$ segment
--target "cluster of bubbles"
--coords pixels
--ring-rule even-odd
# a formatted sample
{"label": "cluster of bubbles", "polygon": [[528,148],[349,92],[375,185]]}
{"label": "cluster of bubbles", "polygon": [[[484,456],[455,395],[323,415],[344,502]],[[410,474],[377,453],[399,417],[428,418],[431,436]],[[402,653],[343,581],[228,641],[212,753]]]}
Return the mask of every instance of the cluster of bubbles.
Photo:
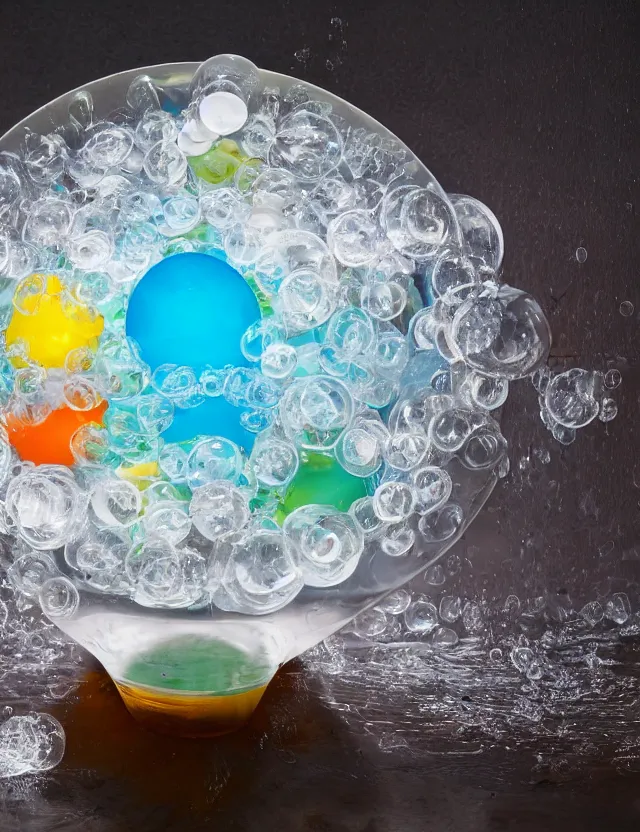
{"label": "cluster of bubbles", "polygon": [[24,774],[44,772],[57,766],[63,758],[66,743],[64,730],[58,720],[46,713],[30,713],[23,716],[11,716],[0,725],[0,778],[19,776]]}
{"label": "cluster of bubbles", "polygon": [[[0,437],[0,531],[17,540],[11,580],[21,593],[37,598],[51,619],[74,615],[81,589],[129,598],[144,607],[218,609],[249,614],[270,614],[290,603],[304,587],[323,588],[343,584],[372,553],[388,558],[411,557],[418,543],[443,545],[463,529],[467,508],[457,494],[463,477],[507,472],[506,444],[495,418],[514,380],[542,371],[550,344],[549,326],[536,300],[502,281],[503,236],[494,213],[473,197],[448,194],[399,142],[353,123],[300,84],[283,91],[266,87],[252,63],[234,56],[219,56],[201,64],[188,90],[163,88],[144,75],[133,81],[122,108],[105,119],[95,118],[90,93],[80,92],[71,100],[68,123],[49,135],[27,134],[22,154],[0,153],[0,325],[5,335],[0,363],[0,400],[5,428]],[[149,366],[124,325],[130,293],[152,266],[164,258],[194,252],[228,260],[255,292],[262,315],[240,338],[243,366]],[[236,409],[241,427],[252,439],[244,446],[214,433],[175,443],[162,437],[179,415],[214,399]],[[301,478],[322,464],[356,496],[341,504],[330,489],[301,500]],[[54,421],[65,434],[65,464],[38,464],[24,451],[44,427],[46,445],[54,441]],[[579,419],[559,375],[544,393],[551,418],[568,430]],[[65,337],[42,339],[42,320],[59,327]]]}
{"label": "cluster of bubbles", "polygon": [[[620,773],[637,770],[640,753],[637,738],[628,735],[638,697],[633,644],[640,632],[637,587],[627,586],[628,592],[608,592],[591,601],[574,603],[569,594],[549,591],[540,596],[460,596],[460,563],[450,564],[451,556],[427,570],[424,582],[418,578],[354,619],[347,627],[304,655],[305,668],[320,675],[324,699],[343,712],[351,725],[369,733],[384,751],[407,749],[420,753],[425,733],[446,752],[481,754],[505,744],[532,752],[538,770],[541,759],[541,739],[552,737],[551,758],[570,756],[573,772],[582,768],[585,754],[601,765],[609,760]],[[367,689],[361,707],[353,709],[353,689]],[[389,720],[394,707],[402,711],[403,720]]]}
{"label": "cluster of bubbles", "polygon": [[532,374],[532,382],[539,396],[540,416],[544,424],[558,442],[565,445],[571,444],[575,439],[577,430],[586,426],[597,418],[605,423],[614,419],[618,412],[617,402],[611,396],[611,392],[620,385],[622,378],[620,371],[614,368],[605,372],[574,368],[561,373],[553,373],[546,365]]}
{"label": "cluster of bubbles", "polygon": [[[632,622],[632,604],[626,592],[614,592],[608,597],[590,601],[578,608],[574,607],[569,597],[551,594],[523,601],[513,594],[494,603],[475,598],[464,598],[446,591],[438,593],[447,578],[441,567],[432,567],[425,577],[426,593],[402,588],[390,593],[378,604],[359,614],[343,631],[343,635],[351,633],[366,643],[410,643],[416,639],[435,650],[448,650],[469,638],[482,640],[490,651],[491,661],[508,657],[515,668],[533,681],[542,677],[541,667],[549,664],[543,653],[552,645],[538,638],[539,623],[569,625],[573,634],[584,634],[595,629],[621,627]],[[519,635],[515,638],[496,639],[496,630],[500,630],[505,619],[518,624]],[[332,648],[332,636],[324,645]]]}

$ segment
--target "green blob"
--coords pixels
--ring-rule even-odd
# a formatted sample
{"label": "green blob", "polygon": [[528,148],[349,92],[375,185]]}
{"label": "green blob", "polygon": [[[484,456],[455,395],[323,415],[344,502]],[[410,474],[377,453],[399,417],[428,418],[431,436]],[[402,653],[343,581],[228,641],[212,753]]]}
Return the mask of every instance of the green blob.
{"label": "green blob", "polygon": [[194,636],[184,636],[170,640],[139,654],[125,671],[124,682],[165,689],[213,694],[242,693],[266,684],[273,671],[266,660],[251,656],[226,642]]}
{"label": "green blob", "polygon": [[229,140],[221,140],[208,151],[202,155],[189,158],[189,163],[196,176],[214,185],[219,185],[233,178],[242,161],[236,142]]}
{"label": "green blob", "polygon": [[277,521],[281,524],[286,516],[296,509],[309,504],[330,505],[345,513],[355,501],[367,495],[367,484],[363,478],[355,477],[344,470],[334,457],[316,453],[302,453],[300,466],[286,493],[276,516]]}

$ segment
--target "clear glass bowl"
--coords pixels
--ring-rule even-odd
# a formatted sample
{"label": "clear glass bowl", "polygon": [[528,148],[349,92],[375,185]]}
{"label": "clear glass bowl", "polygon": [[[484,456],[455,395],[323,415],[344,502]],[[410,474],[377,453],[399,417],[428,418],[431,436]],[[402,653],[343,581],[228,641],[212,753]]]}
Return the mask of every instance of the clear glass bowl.
{"label": "clear glass bowl", "polygon": [[[157,730],[189,736],[212,736],[235,729],[247,721],[279,666],[331,635],[357,615],[434,563],[458,540],[488,498],[498,478],[498,466],[467,468],[455,454],[447,466],[453,482],[452,501],[463,510],[463,521],[458,527],[436,530],[439,542],[427,542],[420,534],[410,553],[395,558],[378,551],[372,556],[363,555],[353,576],[339,585],[323,589],[305,587],[289,605],[273,614],[252,616],[229,613],[211,607],[199,611],[146,609],[127,599],[100,594],[80,584],[80,602],[70,614],[50,616],[57,625],[99,660],[116,684],[132,715]],[[122,105],[131,82],[143,73],[180,109],[188,100],[189,83],[199,64],[181,63],[144,67],[97,80],[83,86],[93,97],[96,118],[105,118]],[[0,150],[17,152],[27,129],[44,134],[67,122],[69,103],[79,90],[74,90],[47,104],[23,120],[0,139]],[[363,112],[330,93],[305,83],[313,99],[330,102],[334,112],[356,125],[399,142],[391,132]],[[432,175],[407,147],[416,185],[439,187]],[[260,70],[265,85],[277,87],[284,93],[293,84],[303,83],[286,75]],[[464,382],[460,383],[459,404],[464,408]],[[420,372],[413,381],[420,384]]]}

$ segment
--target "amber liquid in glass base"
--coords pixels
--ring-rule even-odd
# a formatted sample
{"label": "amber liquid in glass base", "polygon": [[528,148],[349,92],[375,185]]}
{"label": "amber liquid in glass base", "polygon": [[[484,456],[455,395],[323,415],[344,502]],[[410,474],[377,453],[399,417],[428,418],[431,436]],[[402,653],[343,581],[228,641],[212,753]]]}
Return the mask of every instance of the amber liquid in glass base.
{"label": "amber liquid in glass base", "polygon": [[242,727],[248,721],[266,689],[266,685],[240,694],[208,696],[177,694],[133,686],[115,681],[116,686],[129,712],[142,724],[154,731],[186,737],[213,737],[232,732]]}
{"label": "amber liquid in glass base", "polygon": [[125,669],[124,678],[114,680],[126,707],[137,720],[154,731],[187,737],[211,737],[231,732],[243,726],[248,720],[258,704],[273,673],[266,661],[250,656],[229,644],[221,641],[189,636],[166,641],[141,654]]}

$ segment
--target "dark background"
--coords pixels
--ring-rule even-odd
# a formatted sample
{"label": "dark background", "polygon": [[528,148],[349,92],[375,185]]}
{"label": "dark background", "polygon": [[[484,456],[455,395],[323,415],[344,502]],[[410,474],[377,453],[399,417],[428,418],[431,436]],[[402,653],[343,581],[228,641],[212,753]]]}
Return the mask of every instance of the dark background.
{"label": "dark background", "polygon": [[[259,66],[297,76],[334,92],[376,117],[414,149],[449,192],[470,193],[488,204],[501,220],[506,242],[504,280],[534,293],[548,314],[554,335],[553,365],[622,371],[618,416],[610,425],[591,424],[568,449],[555,444],[538,419],[535,392],[527,382],[515,385],[504,412],[503,428],[511,447],[512,474],[497,487],[484,513],[458,549],[465,565],[456,588],[461,595],[492,600],[514,593],[523,598],[561,590],[577,605],[623,588],[638,609],[640,462],[638,339],[640,248],[638,2],[575,2],[422,2],[403,0],[324,2],[121,2],[0,2],[0,133],[55,96],[98,77],[136,66],[205,58],[224,51],[245,55]],[[266,830],[324,832],[381,832],[385,830],[566,830],[637,829],[640,822],[640,769],[617,773],[599,752],[617,712],[604,696],[590,729],[596,750],[574,775],[535,774],[536,742],[552,760],[555,752],[541,733],[523,749],[506,737],[475,752],[438,751],[437,731],[422,715],[419,698],[378,692],[377,713],[398,731],[410,720],[415,737],[410,746],[382,750],[369,731],[373,682],[360,673],[347,686],[334,678],[330,697],[321,674],[295,663],[276,680],[248,730],[212,745],[160,740],[144,733],[131,722],[104,676],[90,673],[79,698],[60,710],[69,741],[66,760],[43,786],[26,794],[5,789],[0,800],[1,830],[68,830]],[[614,730],[638,738],[640,688],[630,684],[624,723]],[[635,304],[631,318],[619,314],[622,300]],[[619,661],[632,674],[634,649]],[[580,245],[588,251],[587,262],[579,264],[574,254]],[[552,455],[548,466],[539,465],[545,449]]]}

